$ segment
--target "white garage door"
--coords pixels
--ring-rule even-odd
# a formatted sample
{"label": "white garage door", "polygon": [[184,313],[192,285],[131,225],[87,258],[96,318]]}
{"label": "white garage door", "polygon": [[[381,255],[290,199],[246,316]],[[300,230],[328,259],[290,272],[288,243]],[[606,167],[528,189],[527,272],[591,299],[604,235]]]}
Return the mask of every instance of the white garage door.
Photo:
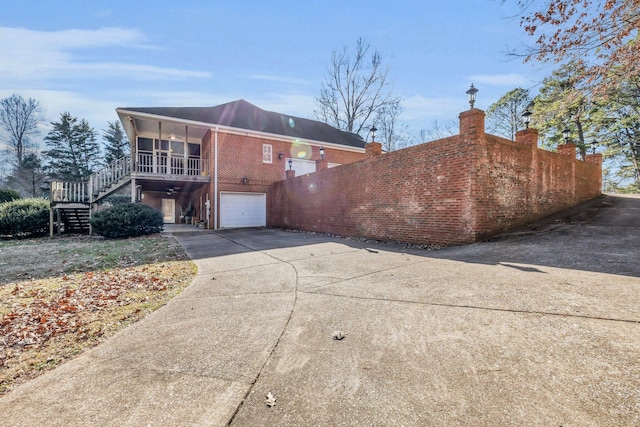
{"label": "white garage door", "polygon": [[220,228],[259,227],[266,226],[266,193],[221,193],[220,198]]}

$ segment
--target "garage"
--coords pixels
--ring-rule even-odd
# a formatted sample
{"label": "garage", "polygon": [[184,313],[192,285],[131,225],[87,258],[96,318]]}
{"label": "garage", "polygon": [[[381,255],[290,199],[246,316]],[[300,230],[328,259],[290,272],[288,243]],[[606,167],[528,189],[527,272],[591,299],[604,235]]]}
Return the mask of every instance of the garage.
{"label": "garage", "polygon": [[266,193],[238,193],[222,192],[220,195],[220,228],[262,227],[266,226]]}

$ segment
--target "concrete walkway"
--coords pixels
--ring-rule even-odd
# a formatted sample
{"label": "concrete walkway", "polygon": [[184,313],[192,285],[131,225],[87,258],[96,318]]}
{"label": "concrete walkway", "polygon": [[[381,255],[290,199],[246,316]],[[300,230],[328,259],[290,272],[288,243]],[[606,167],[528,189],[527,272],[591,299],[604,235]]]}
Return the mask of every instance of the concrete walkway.
{"label": "concrete walkway", "polygon": [[[183,293],[161,309],[96,348],[22,386],[0,399],[1,424],[11,426],[344,426],[416,425],[441,426],[630,426],[640,424],[640,198],[604,197],[582,208],[485,243],[434,251],[278,230],[172,231],[200,268],[196,279]],[[338,330],[345,339],[333,339]]]}

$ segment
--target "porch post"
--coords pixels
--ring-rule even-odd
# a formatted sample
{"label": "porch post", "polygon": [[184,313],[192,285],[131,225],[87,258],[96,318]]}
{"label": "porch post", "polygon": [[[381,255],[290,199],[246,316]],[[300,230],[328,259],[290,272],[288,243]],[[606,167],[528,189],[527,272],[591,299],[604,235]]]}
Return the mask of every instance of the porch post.
{"label": "porch post", "polygon": [[134,203],[137,201],[136,198],[136,180],[137,179],[133,178],[131,180],[131,202]]}

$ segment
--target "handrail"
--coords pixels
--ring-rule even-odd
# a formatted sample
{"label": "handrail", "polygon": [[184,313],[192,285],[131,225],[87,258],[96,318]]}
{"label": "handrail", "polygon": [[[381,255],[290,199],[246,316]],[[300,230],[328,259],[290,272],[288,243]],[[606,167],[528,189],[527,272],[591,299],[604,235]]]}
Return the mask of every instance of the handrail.
{"label": "handrail", "polygon": [[186,157],[182,156],[170,156],[156,155],[148,153],[138,153],[135,168],[135,172],[148,174],[169,175],[185,175],[189,176],[206,175],[208,172],[208,159]]}
{"label": "handrail", "polygon": [[89,179],[90,187],[90,193],[92,198],[96,196],[99,192],[108,188],[114,183],[131,174],[131,156],[127,155],[112,162],[100,170],[92,174]]}
{"label": "handrail", "polygon": [[[101,191],[107,190],[122,179],[130,175],[132,171],[131,155],[127,155],[112,162],[89,177],[88,181],[76,182],[52,181],[51,186],[50,201],[55,202],[84,203],[92,203]],[[208,160],[199,158],[187,158],[175,156],[157,156],[152,154],[138,153],[134,171],[141,173],[148,173],[162,175],[182,175],[191,176],[206,175],[208,171]]]}

